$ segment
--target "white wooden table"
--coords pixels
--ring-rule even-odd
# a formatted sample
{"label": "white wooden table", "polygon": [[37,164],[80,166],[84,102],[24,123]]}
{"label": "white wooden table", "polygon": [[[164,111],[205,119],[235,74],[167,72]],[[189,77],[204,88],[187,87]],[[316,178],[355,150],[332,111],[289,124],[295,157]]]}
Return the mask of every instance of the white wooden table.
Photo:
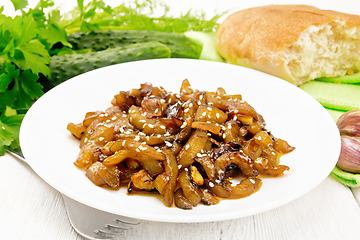
{"label": "white wooden table", "polygon": [[[360,239],[360,207],[352,191],[329,176],[316,188],[302,197],[288,204],[270,211],[252,216],[229,221],[190,224],[166,223],[143,221],[132,229],[126,232],[123,239],[165,240],[172,239],[195,239],[199,240],[226,239],[266,240],[295,239],[318,239],[336,240],[340,239],[353,240]],[[0,178],[0,239],[6,239],[67,240],[77,240],[84,239],[75,232],[69,223],[63,200],[60,193],[55,190],[45,182],[26,164],[7,154],[0,158],[0,167],[1,171]],[[353,191],[360,196],[360,191],[358,189]]]}
{"label": "white wooden table", "polygon": [[[256,215],[238,219],[218,222],[187,224],[141,221],[141,224],[126,232],[123,239],[144,239],[148,240],[189,239],[203,240],[222,239],[270,240],[293,239],[318,239],[336,240],[340,239],[353,240],[360,240],[360,189],[350,189],[344,186],[329,176],[317,187],[302,197],[294,201],[276,209]],[[63,200],[60,193],[55,190],[40,178],[27,164],[20,161],[7,154],[0,159],[0,239],[73,240],[85,239],[75,232],[69,223]],[[234,8],[245,8],[259,5],[287,3],[302,3],[355,14],[360,14],[360,1],[354,0],[331,1],[327,0],[305,0],[301,1],[277,0],[238,1],[234,0],[194,0],[172,1],[168,0],[169,5],[173,4],[177,9],[202,8],[208,11],[216,9],[220,11]],[[37,4],[37,0],[29,0],[30,4]],[[71,2],[76,5],[76,0]],[[67,1],[63,0],[55,3]]]}

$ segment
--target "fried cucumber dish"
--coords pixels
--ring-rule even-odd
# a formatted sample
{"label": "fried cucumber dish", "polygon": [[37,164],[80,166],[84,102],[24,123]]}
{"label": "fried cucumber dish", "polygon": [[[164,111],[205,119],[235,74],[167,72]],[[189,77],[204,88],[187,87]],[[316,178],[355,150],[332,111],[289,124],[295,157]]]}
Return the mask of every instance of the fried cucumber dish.
{"label": "fried cucumber dish", "polygon": [[284,140],[275,137],[266,129],[263,117],[238,94],[228,95],[222,87],[213,92],[194,90],[186,78],[182,83],[179,94],[172,93],[148,83],[141,84],[140,88],[127,91],[120,91],[111,101],[112,106],[104,111],[87,112],[81,124],[68,123],[67,129],[80,141],[80,151],[74,163],[77,167],[85,170],[88,178],[96,185],[116,190],[123,186],[127,187],[128,194],[155,194],[161,196],[166,206],[170,207],[174,205],[182,209],[191,209],[199,204],[213,205],[225,198],[244,198],[259,190],[262,184],[261,177],[279,177],[291,168],[279,164],[279,157],[296,149]]}

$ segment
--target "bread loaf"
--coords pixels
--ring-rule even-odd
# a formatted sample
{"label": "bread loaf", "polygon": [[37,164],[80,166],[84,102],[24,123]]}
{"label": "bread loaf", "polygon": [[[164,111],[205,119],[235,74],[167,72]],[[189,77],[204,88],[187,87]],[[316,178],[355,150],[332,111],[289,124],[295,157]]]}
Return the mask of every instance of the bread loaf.
{"label": "bread loaf", "polygon": [[218,29],[217,34],[217,45],[219,53],[227,62],[252,68],[271,74],[286,80],[298,86],[319,77],[335,77],[360,71],[360,16],[342,13],[329,10],[323,10],[307,5],[269,5],[260,7],[250,8],[236,12],[225,19]]}

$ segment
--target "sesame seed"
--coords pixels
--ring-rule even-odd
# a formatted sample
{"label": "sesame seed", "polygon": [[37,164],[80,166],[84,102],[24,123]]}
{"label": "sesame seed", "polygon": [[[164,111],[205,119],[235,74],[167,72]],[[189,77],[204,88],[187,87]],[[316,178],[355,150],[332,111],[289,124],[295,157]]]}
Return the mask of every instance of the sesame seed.
{"label": "sesame seed", "polygon": [[220,114],[218,113],[216,113],[216,117],[219,118],[220,118]]}
{"label": "sesame seed", "polygon": [[99,141],[103,141],[104,139],[104,137],[100,137],[99,140]]}
{"label": "sesame seed", "polygon": [[214,187],[215,186],[213,182],[210,182],[209,185],[210,187]]}
{"label": "sesame seed", "polygon": [[208,107],[207,108],[208,111],[212,111],[212,108]]}
{"label": "sesame seed", "polygon": [[206,114],[208,113],[204,112],[203,111],[202,116],[206,116]]}
{"label": "sesame seed", "polygon": [[161,129],[165,129],[167,128],[163,125],[161,125],[160,127]]}
{"label": "sesame seed", "polygon": [[186,108],[184,111],[186,114],[189,110],[189,108]]}
{"label": "sesame seed", "polygon": [[185,150],[188,150],[190,146],[191,145],[186,145],[185,148]]}
{"label": "sesame seed", "polygon": [[145,151],[147,148],[144,146],[139,146],[138,148],[141,150]]}
{"label": "sesame seed", "polygon": [[115,116],[110,120],[114,120],[113,121],[117,119],[117,117]]}
{"label": "sesame seed", "polygon": [[181,169],[182,165],[178,165],[178,169]]}
{"label": "sesame seed", "polygon": [[248,180],[253,184],[255,184],[255,180],[251,179]]}

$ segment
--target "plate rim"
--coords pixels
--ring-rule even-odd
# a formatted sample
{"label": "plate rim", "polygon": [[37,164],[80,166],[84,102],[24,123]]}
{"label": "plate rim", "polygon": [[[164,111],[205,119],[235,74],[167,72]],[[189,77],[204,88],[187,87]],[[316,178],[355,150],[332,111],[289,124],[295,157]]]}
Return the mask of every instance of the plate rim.
{"label": "plate rim", "polygon": [[[95,71],[105,71],[111,68],[126,67],[130,65],[135,65],[151,63],[158,63],[171,62],[171,64],[182,64],[186,63],[193,64],[217,65],[232,68],[243,69],[238,71],[253,72],[268,77],[276,79],[276,81],[282,81],[282,84],[288,84],[292,86],[291,84],[275,77],[255,70],[225,63],[214,62],[202,60],[188,59],[158,59],[154,60],[145,60],[125,63],[109,66],[104,68],[91,71],[77,76],[59,85],[60,86],[65,87],[75,81],[81,81],[84,77],[89,76]],[[255,211],[239,217],[244,217],[264,212],[276,208],[292,201],[304,195],[312,190],[317,186],[330,174],[329,168],[326,172],[324,171],[319,182],[308,188],[305,192],[289,195],[288,198],[284,199],[271,207],[267,206],[263,206]],[[128,217],[134,217],[138,219],[162,222],[175,222],[179,223],[202,222],[209,222],[227,220],[238,218],[237,216],[219,216],[215,219],[205,219],[195,218],[188,220],[165,219],[160,217],[146,218],[136,214],[121,214]],[[116,212],[110,211],[106,208],[95,206],[87,202],[79,201],[79,198],[66,191],[62,191],[63,188],[55,187],[42,177],[42,173],[33,168],[34,163],[30,161],[29,164],[37,174],[58,191],[67,196],[90,207],[96,208],[100,210],[117,214]],[[299,88],[297,89],[304,94],[313,99],[314,103],[325,110],[318,102]],[[20,146],[23,139],[25,138],[22,133],[23,131],[21,126],[20,131]],[[50,95],[57,87],[48,91],[45,95]],[[338,153],[340,154],[340,146],[338,143]],[[27,113],[24,118],[24,121],[27,121]],[[36,103],[30,108],[29,113],[33,107],[38,103]],[[25,149],[24,155],[26,156],[27,152]],[[337,141],[340,143],[340,136]],[[220,202],[228,201],[229,200],[224,200]],[[335,121],[333,126],[336,126]],[[42,98],[41,97],[37,102]]]}

